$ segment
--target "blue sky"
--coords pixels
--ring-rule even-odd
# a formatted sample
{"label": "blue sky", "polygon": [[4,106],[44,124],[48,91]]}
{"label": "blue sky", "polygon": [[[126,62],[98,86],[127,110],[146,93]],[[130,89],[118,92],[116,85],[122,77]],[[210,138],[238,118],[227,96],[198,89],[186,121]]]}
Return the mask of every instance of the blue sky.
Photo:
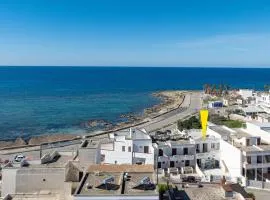
{"label": "blue sky", "polygon": [[74,1],[64,0],[0,0],[0,65],[55,65],[106,66],[110,65],[117,66],[255,66],[266,67],[270,66],[270,0],[197,0],[154,1],[148,0],[78,0]]}

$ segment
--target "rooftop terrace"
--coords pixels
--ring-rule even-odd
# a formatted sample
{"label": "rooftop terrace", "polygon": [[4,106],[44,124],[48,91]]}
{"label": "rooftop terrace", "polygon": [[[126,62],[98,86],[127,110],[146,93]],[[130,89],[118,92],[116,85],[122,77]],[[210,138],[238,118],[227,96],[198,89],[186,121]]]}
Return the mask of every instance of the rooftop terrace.
{"label": "rooftop terrace", "polygon": [[[154,184],[147,185],[140,182],[144,179],[142,178],[149,177],[150,183],[154,183],[155,177],[154,172],[153,165],[90,165],[88,170],[78,188],[77,187],[76,195],[91,196],[106,196],[129,195],[138,195],[140,196],[157,195]],[[123,179],[126,171],[129,179]]]}

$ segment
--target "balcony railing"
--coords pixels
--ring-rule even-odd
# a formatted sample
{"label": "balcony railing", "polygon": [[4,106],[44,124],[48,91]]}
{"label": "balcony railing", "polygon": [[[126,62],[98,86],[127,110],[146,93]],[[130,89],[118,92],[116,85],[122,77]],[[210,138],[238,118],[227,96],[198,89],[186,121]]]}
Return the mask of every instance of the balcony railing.
{"label": "balcony railing", "polygon": [[270,163],[251,163],[253,164],[245,162],[243,163],[246,169],[259,168],[266,168],[270,167]]}
{"label": "balcony railing", "polygon": [[172,160],[193,160],[194,159],[194,155],[174,155],[169,158]]}

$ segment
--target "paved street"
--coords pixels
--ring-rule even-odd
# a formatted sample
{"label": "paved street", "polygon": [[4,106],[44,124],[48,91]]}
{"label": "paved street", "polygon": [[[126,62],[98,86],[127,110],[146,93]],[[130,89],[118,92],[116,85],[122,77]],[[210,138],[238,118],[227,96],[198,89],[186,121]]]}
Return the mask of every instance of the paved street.
{"label": "paved street", "polygon": [[180,108],[154,119],[147,123],[140,126],[138,127],[146,129],[146,131],[151,132],[172,124],[181,119],[197,112],[201,109],[201,93],[199,92],[193,93],[187,93],[184,101]]}

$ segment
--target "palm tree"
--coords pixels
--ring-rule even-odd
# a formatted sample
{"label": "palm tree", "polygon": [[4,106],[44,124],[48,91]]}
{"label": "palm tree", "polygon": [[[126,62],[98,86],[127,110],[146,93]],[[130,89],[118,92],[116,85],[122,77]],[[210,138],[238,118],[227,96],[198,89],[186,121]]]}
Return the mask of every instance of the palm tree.
{"label": "palm tree", "polygon": [[217,85],[213,84],[211,90],[211,95],[215,94],[214,95],[217,93],[216,92],[216,86]]}
{"label": "palm tree", "polygon": [[229,93],[230,86],[226,84],[224,85],[225,91],[225,95],[228,95]]}
{"label": "palm tree", "polygon": [[220,84],[219,87],[219,96],[222,96],[224,87],[223,84]]}
{"label": "palm tree", "polygon": [[204,93],[207,94],[207,92],[208,84],[204,84],[203,86],[204,90]]}
{"label": "palm tree", "polygon": [[264,90],[267,92],[269,92],[270,88],[270,85],[266,84],[264,86]]}

